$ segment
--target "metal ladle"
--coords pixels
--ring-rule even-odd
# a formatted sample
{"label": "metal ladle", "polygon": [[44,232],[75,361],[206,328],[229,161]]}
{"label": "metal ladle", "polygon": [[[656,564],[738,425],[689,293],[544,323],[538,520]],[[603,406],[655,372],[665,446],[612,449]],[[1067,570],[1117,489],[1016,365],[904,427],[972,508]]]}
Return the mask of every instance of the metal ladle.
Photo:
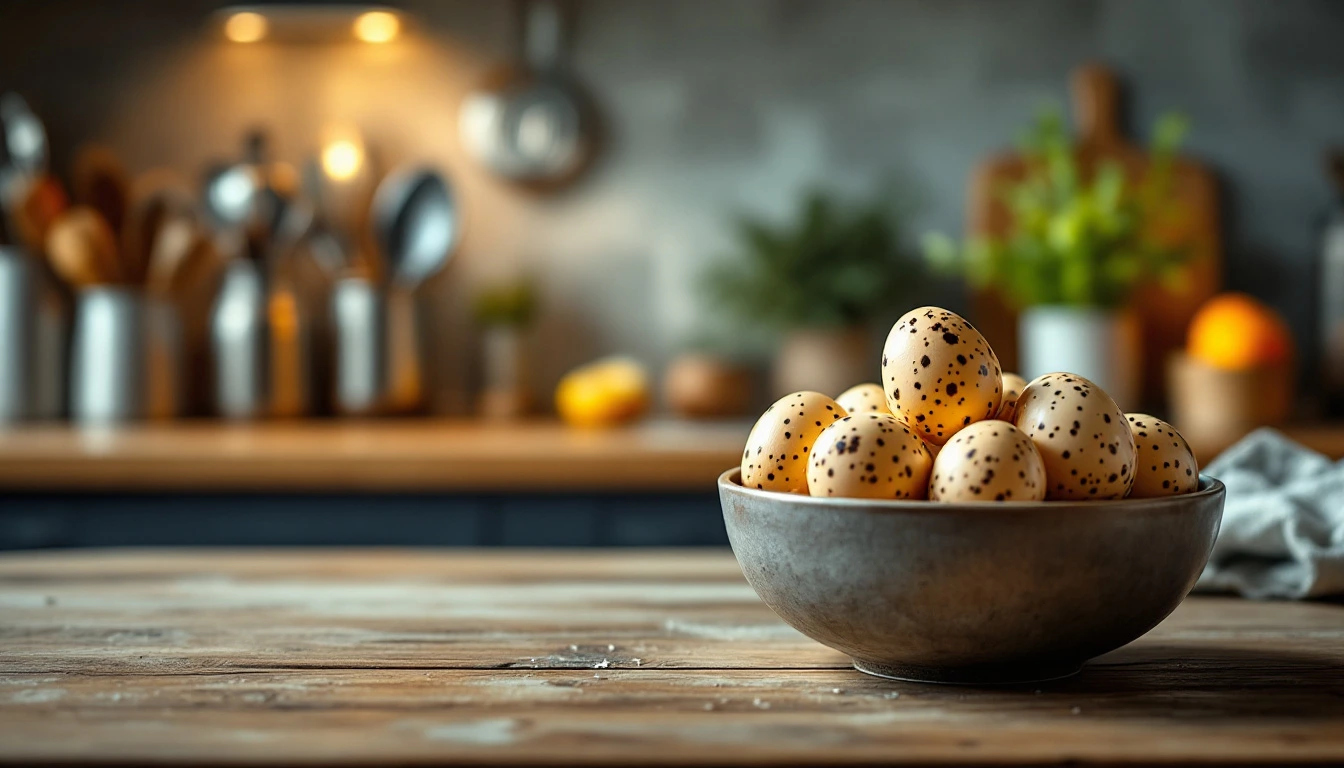
{"label": "metal ladle", "polygon": [[46,171],[48,156],[48,145],[46,132],[42,123],[23,98],[15,93],[6,93],[0,100],[0,122],[3,126],[3,140],[0,145],[4,155],[0,162],[9,167],[28,175],[40,175]]}
{"label": "metal ladle", "polygon": [[17,210],[21,198],[33,181],[47,173],[48,157],[48,141],[44,125],[22,97],[15,93],[5,93],[0,99],[0,203],[5,213],[0,219],[0,240],[6,240],[17,234]]}
{"label": "metal ladle", "polygon": [[384,288],[380,290],[377,282],[357,277],[338,281],[332,299],[337,348],[336,395],[338,409],[348,413],[413,413],[425,400],[420,326],[415,305],[415,288],[449,262],[460,235],[457,206],[448,183],[442,175],[431,169],[413,166],[390,174],[376,189],[371,210],[372,238],[381,258]]}
{"label": "metal ladle", "polygon": [[436,171],[422,167],[402,169],[389,175],[376,189],[372,207],[372,222],[374,239],[386,268],[388,282],[411,290],[444,267],[452,256],[460,235],[457,205],[447,181]]}

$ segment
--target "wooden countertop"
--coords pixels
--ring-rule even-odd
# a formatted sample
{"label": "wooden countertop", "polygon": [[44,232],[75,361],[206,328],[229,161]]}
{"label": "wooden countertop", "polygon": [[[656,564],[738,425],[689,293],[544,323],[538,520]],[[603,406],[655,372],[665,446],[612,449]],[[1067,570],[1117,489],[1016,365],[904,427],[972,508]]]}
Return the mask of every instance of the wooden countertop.
{"label": "wooden countertop", "polygon": [[1192,598],[1145,637],[1092,663],[1071,680],[1025,687],[977,689],[884,681],[854,672],[845,657],[788,629],[754,596],[728,552],[194,551],[44,552],[0,555],[0,761],[13,763],[418,764],[872,763],[979,764],[1287,763],[1344,761],[1344,606],[1313,603],[1257,603],[1228,598]]}
{"label": "wooden countertop", "polygon": [[602,431],[576,431],[553,421],[498,424],[459,421],[409,420],[401,421],[336,421],[233,424],[210,421],[153,424],[98,430],[78,429],[67,425],[27,427],[0,432],[0,489],[156,491],[164,490],[301,491],[375,490],[390,491],[712,491],[717,475],[739,461],[750,423],[653,422]]}

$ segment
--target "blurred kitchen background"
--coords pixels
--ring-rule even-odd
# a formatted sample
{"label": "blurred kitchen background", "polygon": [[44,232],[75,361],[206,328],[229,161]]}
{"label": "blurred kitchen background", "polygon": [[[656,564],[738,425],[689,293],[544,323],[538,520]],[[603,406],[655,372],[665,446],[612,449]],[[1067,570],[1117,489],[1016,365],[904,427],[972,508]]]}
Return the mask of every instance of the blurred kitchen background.
{"label": "blurred kitchen background", "polygon": [[[877,377],[876,355],[890,322],[911,307],[934,303],[966,312],[1014,368],[1029,376],[1064,367],[1104,379],[1123,407],[1168,415],[1207,460],[1250,429],[1271,423],[1324,452],[1344,455],[1344,420],[1333,426],[1344,379],[1344,159],[1344,5],[1328,0],[601,1],[221,4],[194,0],[3,2],[0,6],[0,91],[4,91],[7,270],[0,273],[3,430],[0,434],[0,548],[118,544],[724,544],[713,478],[735,462],[753,416],[790,388],[840,389]],[[993,269],[1046,252],[1095,264],[1080,271]],[[1036,181],[1060,194],[1039,211],[1027,197]]]}

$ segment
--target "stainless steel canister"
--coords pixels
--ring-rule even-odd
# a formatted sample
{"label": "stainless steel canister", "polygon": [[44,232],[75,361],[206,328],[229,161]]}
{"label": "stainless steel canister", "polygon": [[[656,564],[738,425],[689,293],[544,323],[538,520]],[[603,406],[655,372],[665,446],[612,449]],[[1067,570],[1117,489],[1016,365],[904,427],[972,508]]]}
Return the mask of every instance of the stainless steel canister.
{"label": "stainless steel canister", "polygon": [[169,304],[149,297],[134,289],[112,286],[83,288],[76,296],[75,320],[71,348],[70,412],[75,421],[88,424],[113,423],[148,418],[166,418],[176,415],[179,409],[181,388],[181,331],[175,309]]}
{"label": "stainless steel canister", "polygon": [[65,400],[66,335],[70,327],[67,312],[68,304],[61,296],[54,282],[43,266],[19,248],[0,246],[0,424],[37,419],[53,419],[60,416]]}
{"label": "stainless steel canister", "polygon": [[312,329],[301,296],[282,282],[267,283],[255,261],[235,260],[227,268],[211,314],[210,333],[215,376],[214,394],[217,412],[228,418],[296,417],[308,414],[311,408]]}
{"label": "stainless steel canister", "polygon": [[376,284],[361,278],[344,278],[335,284],[331,297],[333,340],[333,405],[337,412],[346,415],[376,415],[384,409],[387,384],[386,305],[385,298]]}
{"label": "stainless steel canister", "polygon": [[424,402],[424,387],[420,323],[412,291],[385,287],[363,278],[346,278],[337,282],[332,292],[333,362],[334,405],[338,413],[364,416],[406,414],[418,410]]}

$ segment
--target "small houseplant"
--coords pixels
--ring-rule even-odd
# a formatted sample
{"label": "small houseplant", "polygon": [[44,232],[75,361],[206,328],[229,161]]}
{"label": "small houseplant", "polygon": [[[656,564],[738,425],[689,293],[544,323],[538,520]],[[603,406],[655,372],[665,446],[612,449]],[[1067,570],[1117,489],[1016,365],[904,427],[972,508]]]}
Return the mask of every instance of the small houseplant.
{"label": "small houseplant", "polygon": [[1187,253],[1154,235],[1168,228],[1168,219],[1182,215],[1171,197],[1171,168],[1187,126],[1181,117],[1169,114],[1158,121],[1152,138],[1148,170],[1135,178],[1116,160],[1103,159],[1090,167],[1081,161],[1057,111],[1043,113],[1023,141],[1024,168],[1021,177],[998,191],[1009,215],[1010,226],[1001,236],[973,239],[960,245],[941,233],[924,237],[925,255],[937,270],[962,272],[975,287],[995,289],[1020,312],[1018,330],[1022,371],[1029,376],[1060,370],[1074,371],[1093,379],[1123,403],[1135,402],[1140,357],[1138,324],[1127,308],[1132,293],[1142,284],[1155,279],[1169,285],[1179,282]]}
{"label": "small houseplant", "polygon": [[893,206],[885,194],[859,202],[842,200],[826,192],[814,191],[805,195],[795,216],[776,225],[748,215],[736,219],[737,257],[724,260],[704,276],[704,293],[740,325],[777,334],[781,339],[772,374],[772,395],[807,389],[834,394],[876,375],[870,364],[868,322],[881,310],[900,305],[898,298],[918,283],[919,264],[902,243]]}
{"label": "small houseplant", "polygon": [[526,413],[530,403],[526,382],[527,373],[525,363],[527,359],[526,332],[535,313],[536,303],[534,290],[530,282],[520,280],[486,287],[476,295],[473,308],[476,322],[482,329],[483,384],[479,409],[482,416],[503,419],[516,418]]}

